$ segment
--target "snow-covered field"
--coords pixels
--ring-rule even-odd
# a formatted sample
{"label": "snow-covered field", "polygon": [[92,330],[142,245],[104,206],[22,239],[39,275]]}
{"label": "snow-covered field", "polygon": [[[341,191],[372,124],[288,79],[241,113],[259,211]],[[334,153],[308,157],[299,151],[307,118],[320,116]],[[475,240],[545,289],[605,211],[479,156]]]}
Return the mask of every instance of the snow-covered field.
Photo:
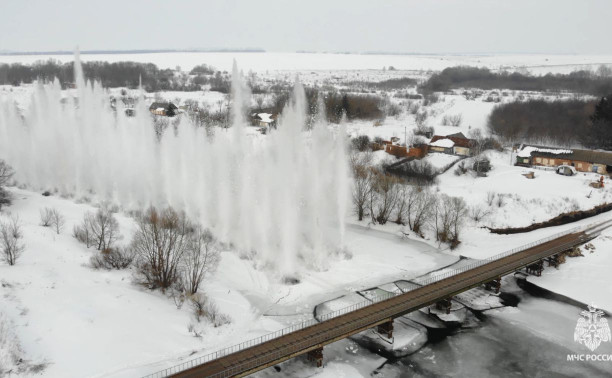
{"label": "snow-covered field", "polygon": [[[261,269],[256,269],[252,261],[241,259],[235,252],[224,251],[219,270],[205,282],[205,292],[218,306],[221,312],[230,316],[233,323],[216,328],[206,322],[198,323],[193,319],[188,303],[179,309],[171,298],[157,291],[150,291],[134,283],[132,271],[92,270],[88,261],[96,251],[86,248],[72,237],[72,227],[81,222],[85,212],[96,209],[90,205],[12,187],[16,202],[7,210],[19,216],[22,223],[26,250],[16,266],[0,265],[0,311],[17,336],[23,359],[30,365],[45,364],[44,375],[50,377],[75,377],[94,376],[131,377],[153,372],[172,365],[188,357],[193,358],[279,329],[293,323],[311,319],[313,305],[348,292],[365,289],[385,280],[410,279],[455,261],[456,257],[441,253],[427,244],[403,239],[395,234],[355,226],[349,227],[346,237],[346,255],[332,256],[333,262],[326,271],[305,271],[297,285],[283,284]],[[66,218],[66,224],[60,235],[40,225],[39,210],[47,207],[57,208]],[[129,241],[134,225],[130,218],[117,213],[124,244]],[[188,330],[190,323],[204,333],[201,338],[194,337]],[[3,211],[3,220],[9,215]]]}
{"label": "snow-covered field", "polygon": [[[445,68],[460,65],[480,66],[495,69],[527,69],[535,73],[566,73],[578,69],[595,68],[601,64],[612,64],[612,55],[597,55],[507,54],[491,55],[487,54],[475,55],[466,54],[460,55],[387,55],[363,54],[305,53],[264,52],[260,53],[220,52],[173,52],[167,53],[120,54],[81,54],[82,61],[107,61],[112,62],[127,61],[148,62],[156,64],[161,68],[174,68],[178,66],[186,70],[203,63],[213,66],[220,70],[231,71],[233,59],[236,59],[246,71],[264,72],[269,71],[304,71],[308,70],[327,71],[358,70],[380,70],[384,67],[392,66],[399,70],[424,71],[439,71]],[[28,63],[40,60],[53,59],[64,62],[72,60],[72,55],[0,55],[0,62],[9,63],[17,62]]]}
{"label": "snow-covered field", "polygon": [[[470,173],[458,176],[452,168],[439,176],[431,191],[463,198],[470,208],[480,207],[487,215],[477,222],[467,219],[457,250],[436,243],[430,231],[423,240],[399,224],[373,225],[367,220],[356,222],[354,214],[347,214],[343,248],[329,254],[325,265],[303,263],[298,269],[297,284],[285,284],[269,266],[258,264],[230,248],[224,248],[218,270],[204,281],[204,292],[232,322],[216,328],[206,320],[197,323],[187,302],[179,307],[169,295],[136,285],[133,270],[114,271],[94,270],[88,265],[94,251],[75,241],[71,231],[96,204],[56,196],[44,197],[38,192],[16,187],[8,188],[15,197],[14,204],[3,209],[0,218],[18,215],[23,225],[26,250],[16,266],[0,265],[0,371],[12,369],[23,377],[39,373],[46,377],[128,377],[141,376],[312,318],[314,306],[327,301],[326,311],[334,311],[364,299],[356,293],[398,280],[408,280],[455,263],[460,256],[482,259],[572,228],[611,218],[605,214],[571,224],[512,235],[494,235],[483,227],[519,227],[545,221],[564,212],[587,209],[612,200],[612,189],[608,177],[602,190],[588,186],[600,176],[583,172],[573,177],[560,176],[551,171],[537,170],[532,181],[522,175],[531,170],[513,165],[514,157],[508,148],[502,152],[487,152],[493,168],[486,177],[476,177]],[[83,60],[152,62],[163,68],[180,66],[185,71],[202,62],[223,70],[231,70],[232,60],[237,59],[245,71],[252,70],[264,77],[292,80],[296,73],[306,83],[375,80],[405,76],[424,78],[432,72],[456,65],[486,66],[493,69],[526,70],[536,74],[557,73],[612,64],[612,56],[544,55],[388,55],[265,53],[166,53],[152,54],[81,55]],[[593,303],[611,312],[612,233],[607,231],[593,241],[595,252],[584,251],[584,257],[571,258],[557,269],[548,267],[541,278],[529,278],[536,284],[585,303]],[[427,124],[439,135],[480,130],[486,134],[488,115],[497,103],[486,100],[492,92],[471,100],[460,91],[442,95],[439,101],[421,109],[428,114]],[[325,370],[316,371],[300,360],[289,362],[283,372],[288,376],[347,377],[368,376],[384,362],[378,355],[357,353],[350,341],[342,341],[329,348]],[[372,138],[409,138],[416,126],[415,116],[407,112],[408,100],[392,97],[391,101],[402,106],[402,113],[379,120],[346,122],[349,136],[367,135]],[[228,97],[216,91],[148,93],[148,102],[157,97],[181,103],[192,99],[215,109]],[[60,236],[39,224],[39,210],[46,207],[56,207],[68,220]],[[516,322],[524,330],[534,309],[531,301],[523,311],[495,310],[489,315],[497,321]],[[11,95],[23,109],[30,105],[33,85],[0,87],[0,97]],[[135,224],[126,212],[117,212],[123,244],[129,243]],[[28,62],[49,58],[70,62],[71,55],[51,56],[0,56],[0,62]],[[415,354],[415,361],[434,372],[439,372],[432,348]],[[424,159],[439,169],[453,162],[457,157],[432,153]],[[499,95],[499,102],[513,101],[520,96],[551,98],[538,93],[510,92]],[[468,347],[474,339],[500,349],[500,344],[486,331],[469,337]],[[380,368],[388,376],[399,376],[409,369],[399,363]],[[381,151],[374,152],[373,164],[393,162],[397,159]],[[462,114],[460,126],[443,125],[445,116]],[[458,372],[485,372],[484,368],[469,370],[464,360]],[[452,341],[445,354],[456,357]],[[63,90],[61,97],[74,96],[75,90]],[[202,333],[202,337],[195,337],[189,326]],[[274,376],[270,368],[260,376]],[[121,89],[113,88],[109,93],[117,95]],[[483,357],[474,363],[488,364]],[[569,323],[565,314],[559,322]],[[381,70],[392,65],[398,70]],[[541,333],[554,334],[548,327]],[[568,310],[560,305],[552,310]]]}

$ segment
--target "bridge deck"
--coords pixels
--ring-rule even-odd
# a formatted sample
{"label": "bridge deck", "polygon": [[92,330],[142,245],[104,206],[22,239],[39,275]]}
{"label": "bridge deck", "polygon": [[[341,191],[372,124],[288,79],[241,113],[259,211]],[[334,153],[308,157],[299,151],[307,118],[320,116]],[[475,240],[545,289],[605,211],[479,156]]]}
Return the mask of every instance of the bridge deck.
{"label": "bridge deck", "polygon": [[565,250],[588,239],[587,235],[581,232],[565,235],[555,239],[477,267],[408,292],[317,324],[231,354],[178,373],[174,377],[221,377],[244,376],[344,338],[424,307],[517,270],[545,258]]}

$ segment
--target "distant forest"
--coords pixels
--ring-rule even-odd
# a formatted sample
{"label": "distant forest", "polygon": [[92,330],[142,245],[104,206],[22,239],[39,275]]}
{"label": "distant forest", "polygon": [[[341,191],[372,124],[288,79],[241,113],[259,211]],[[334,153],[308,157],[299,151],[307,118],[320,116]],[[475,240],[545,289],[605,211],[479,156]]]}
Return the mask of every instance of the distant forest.
{"label": "distant forest", "polygon": [[[212,76],[212,69],[207,72],[197,72],[198,76],[192,80],[187,76],[178,73],[171,69],[160,69],[153,63],[119,62],[112,63],[95,61],[82,63],[83,70],[86,78],[100,81],[104,87],[120,87],[137,88],[141,78],[143,87],[146,91],[173,90],[184,91],[199,90],[201,84],[211,84],[211,87],[229,90],[229,78],[225,75],[218,71]],[[62,63],[52,60],[48,60],[27,64],[16,63],[10,64],[0,64],[0,84],[17,85],[24,83],[31,83],[36,80],[51,81],[57,78],[63,86],[74,81],[74,71],[72,62]]]}
{"label": "distant forest", "polygon": [[489,117],[488,127],[493,134],[507,141],[552,144],[560,146],[569,146],[583,142],[590,129],[590,118],[593,114],[597,100],[573,100],[559,101],[531,100],[524,102],[519,101],[503,104],[494,108]]}
{"label": "distant forest", "polygon": [[609,68],[603,66],[597,74],[591,71],[577,71],[567,74],[549,74],[542,76],[535,76],[514,72],[491,72],[488,68],[462,67],[445,68],[442,72],[433,75],[418,88],[423,93],[442,92],[458,88],[479,88],[484,90],[495,89],[523,90],[527,91],[554,92],[565,91],[588,94],[596,96],[604,96],[612,92],[612,76]]}

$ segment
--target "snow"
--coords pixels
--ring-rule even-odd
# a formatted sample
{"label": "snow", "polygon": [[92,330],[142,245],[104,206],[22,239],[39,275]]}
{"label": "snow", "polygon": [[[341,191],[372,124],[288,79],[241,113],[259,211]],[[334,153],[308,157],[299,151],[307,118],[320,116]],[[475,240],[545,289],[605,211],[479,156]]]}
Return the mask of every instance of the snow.
{"label": "snow", "polygon": [[437,147],[449,148],[453,147],[455,143],[452,140],[448,139],[440,139],[436,141],[429,144],[430,146]]}
{"label": "snow", "polygon": [[[585,172],[569,177],[538,169],[534,180],[524,178],[525,168],[513,166],[513,154],[506,152],[487,152],[494,169],[486,177],[456,176],[452,169],[439,176],[433,191],[463,198],[470,208],[481,206],[489,213],[480,223],[467,219],[458,249],[450,251],[427,234],[425,239],[402,236],[407,228],[390,223],[384,226],[355,221],[353,214],[349,218],[343,247],[330,254],[327,264],[314,268],[305,260],[298,260],[297,285],[281,283],[274,270],[234,250],[224,249],[218,271],[205,280],[205,292],[233,322],[217,329],[206,323],[195,324],[204,334],[203,338],[193,337],[186,328],[193,321],[188,304],[179,309],[169,296],[134,285],[131,271],[94,271],[87,266],[92,253],[70,236],[72,228],[93,206],[73,198],[44,197],[29,190],[11,188],[17,199],[7,210],[22,218],[27,249],[15,267],[0,264],[0,327],[8,325],[12,329],[11,345],[19,344],[21,356],[31,364],[47,364],[43,377],[75,377],[88,376],[127,377],[144,375],[252,338],[313,318],[313,307],[320,314],[339,310],[382,293],[415,287],[408,281],[432,271],[442,272],[461,257],[469,257],[448,270],[477,259],[485,258],[572,228],[609,218],[609,213],[571,224],[514,235],[495,235],[482,227],[520,227],[547,220],[564,212],[587,209],[612,200],[609,178],[604,189],[592,189],[588,184],[600,176]],[[296,72],[308,83],[330,82],[338,86],[345,80],[380,80],[404,76],[426,78],[433,71],[460,64],[512,70],[527,68],[538,74],[594,67],[601,62],[612,63],[612,56],[510,55],[413,56],[270,53],[171,53],[161,54],[81,55],[82,59],[151,61],[162,67],[175,67],[178,61],[185,70],[203,62],[228,71],[235,56],[246,70],[258,71],[265,79],[292,79]],[[545,268],[542,277],[528,277],[532,283],[586,303],[593,303],[612,312],[612,286],[609,279],[612,268],[612,230],[594,240],[595,252],[584,251],[584,257],[570,258],[559,269]],[[467,99],[459,90],[440,95],[440,101],[422,109],[428,112],[428,122],[438,136],[487,129],[487,116],[497,103],[484,101],[490,91],[475,99]],[[343,350],[350,342],[345,340],[327,347],[325,370],[315,370],[298,359],[284,365],[282,375],[333,377],[367,376],[385,361],[376,355],[365,358]],[[414,115],[402,114],[380,120],[354,120],[346,123],[348,135],[407,139],[416,126]],[[177,104],[190,99],[214,110],[228,100],[225,94],[210,91],[183,92],[166,91],[154,95]],[[68,220],[61,236],[38,225],[39,208],[57,207]],[[474,289],[457,296],[460,302],[483,309],[499,306],[499,297]],[[535,311],[529,302],[526,310],[515,314],[512,310],[488,311],[489,315],[528,327]],[[28,107],[34,85],[0,87],[1,96],[11,95],[21,107]],[[457,156],[433,152],[423,159],[439,169],[457,160]],[[117,213],[126,244],[135,224],[125,213]],[[500,98],[501,103],[515,100],[520,94],[532,98],[551,98],[546,94],[512,91]],[[441,125],[445,115],[461,114],[464,122],[458,127]],[[373,152],[373,165],[398,161],[383,151]],[[47,58],[42,56],[0,56],[0,61],[31,61]],[[562,154],[571,150],[534,148],[539,151]],[[6,365],[4,347],[0,336],[0,364]],[[75,90],[61,90],[62,98],[75,96]],[[400,343],[409,342],[414,335],[398,335]],[[393,65],[401,70],[382,72],[381,66]],[[534,147],[525,147],[518,156],[529,156]],[[487,203],[488,192],[497,195],[492,205]],[[446,319],[462,320],[463,310]],[[556,334],[553,324],[541,333]],[[392,97],[391,101],[406,106],[405,100]],[[277,376],[275,372],[260,372],[258,376]],[[426,317],[421,310],[408,317]],[[63,61],[72,60],[72,56],[56,56]],[[552,308],[566,314],[566,306]],[[112,95],[121,89],[110,89]]]}
{"label": "snow", "polygon": [[593,253],[581,247],[584,257],[566,257],[566,262],[557,268],[551,267],[546,267],[541,277],[529,276],[528,281],[544,288],[587,304],[592,304],[612,314],[612,286],[610,282],[610,272],[612,272],[612,228],[602,232],[602,234],[591,242],[595,247]]}
{"label": "snow", "polygon": [[433,166],[438,171],[446,167],[451,164],[460,159],[459,156],[443,153],[437,152],[431,152],[422,159],[421,161],[427,162]]}
{"label": "snow", "polygon": [[554,154],[571,154],[573,150],[563,149],[557,149],[541,148],[530,146],[526,146],[518,152],[518,156],[521,157],[530,157],[532,152],[538,152]]}
{"label": "snow", "polygon": [[[81,61],[103,61],[114,62],[125,61],[148,62],[156,64],[160,68],[174,68],[178,65],[187,72],[197,65],[205,63],[219,70],[231,72],[233,60],[236,59],[246,71],[264,72],[273,70],[284,71],[309,70],[379,70],[387,66],[392,66],[399,70],[428,71],[433,70],[439,71],[449,67],[464,65],[490,68],[494,70],[529,71],[535,74],[558,73],[566,73],[579,69],[595,69],[602,64],[612,64],[612,55],[510,54],[459,54],[399,55],[365,54],[312,53],[269,52],[172,52],[166,53],[87,54],[81,53]],[[72,54],[62,55],[0,55],[0,62],[7,63],[21,62],[30,63],[41,60],[53,59],[62,62],[68,62],[73,60]]]}
{"label": "snow", "polygon": [[[572,176],[557,175],[553,170],[535,170],[535,179],[526,179],[522,174],[529,171],[523,167],[514,166],[514,156],[507,150],[503,152],[488,151],[486,155],[490,159],[493,169],[487,173],[487,177],[476,177],[470,174],[456,176],[452,169],[439,176],[437,187],[441,192],[449,195],[462,197],[471,206],[479,206],[490,213],[483,222],[486,226],[497,228],[525,226],[550,219],[562,213],[578,210],[585,210],[612,200],[612,189],[608,187],[609,179],[605,179],[605,187],[601,189],[594,189],[588,185],[601,176],[593,173],[582,173]],[[474,245],[479,244],[482,235],[490,234],[487,230],[475,229]],[[490,194],[495,194],[495,200],[489,205],[486,198]],[[472,159],[466,159],[466,165],[470,166]],[[501,194],[502,198],[501,206],[497,201]],[[463,242],[459,252],[464,253]]]}
{"label": "snow", "polygon": [[273,122],[274,121],[270,118],[274,115],[267,113],[257,113],[258,116],[262,122],[269,123]]}
{"label": "snow", "polygon": [[[178,309],[172,299],[157,291],[151,291],[134,284],[131,270],[121,271],[92,270],[87,264],[94,251],[78,243],[71,235],[72,227],[81,221],[85,212],[96,210],[91,205],[53,196],[48,197],[23,189],[9,188],[15,197],[14,204],[6,209],[21,218],[27,250],[15,266],[0,265],[0,311],[12,323],[25,358],[34,364],[47,363],[42,375],[50,377],[71,377],[94,376],[121,377],[141,376],[255,337],[272,332],[297,322],[312,319],[312,309],[317,303],[400,278],[410,279],[455,261],[457,257],[442,253],[427,244],[404,239],[395,233],[349,225],[346,235],[346,256],[332,256],[333,264],[325,271],[304,270],[297,285],[287,285],[277,281],[269,271],[233,251],[223,251],[218,271],[204,283],[205,292],[221,311],[231,317],[232,324],[216,328],[205,322],[199,324],[193,319],[188,303]],[[39,210],[46,207],[55,207],[68,219],[61,235],[39,225]],[[127,243],[134,228],[133,220],[118,212],[123,244]],[[193,337],[187,329],[191,322],[204,333],[202,338]],[[1,217],[9,216],[4,209]]]}

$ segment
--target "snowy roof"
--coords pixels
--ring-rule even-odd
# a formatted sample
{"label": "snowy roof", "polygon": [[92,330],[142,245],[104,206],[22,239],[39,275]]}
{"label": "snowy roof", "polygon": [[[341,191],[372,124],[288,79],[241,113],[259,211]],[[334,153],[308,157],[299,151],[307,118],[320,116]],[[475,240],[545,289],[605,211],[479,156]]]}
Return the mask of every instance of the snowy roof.
{"label": "snowy roof", "polygon": [[572,154],[572,150],[565,149],[545,148],[529,146],[527,146],[518,152],[518,156],[521,157],[530,157],[532,152],[539,152],[553,154]]}
{"label": "snowy roof", "polygon": [[273,122],[273,119],[271,118],[273,115],[274,114],[264,113],[258,113],[257,115],[262,122],[269,123]]}
{"label": "snowy roof", "polygon": [[149,108],[150,110],[152,109],[156,109],[156,110],[160,108],[165,109],[173,109],[175,110],[179,108],[174,104],[171,102],[162,102],[156,101],[151,104]]}
{"label": "snowy roof", "polygon": [[430,143],[430,146],[436,147],[449,148],[453,147],[455,144],[452,140],[448,139],[439,139],[435,141]]}
{"label": "snowy roof", "polygon": [[435,142],[439,140],[447,139],[452,141],[455,144],[450,146],[451,147],[455,146],[460,147],[471,148],[472,143],[473,141],[472,140],[467,138],[461,133],[454,133],[456,134],[446,135],[448,136],[434,135],[430,141],[430,145]]}

